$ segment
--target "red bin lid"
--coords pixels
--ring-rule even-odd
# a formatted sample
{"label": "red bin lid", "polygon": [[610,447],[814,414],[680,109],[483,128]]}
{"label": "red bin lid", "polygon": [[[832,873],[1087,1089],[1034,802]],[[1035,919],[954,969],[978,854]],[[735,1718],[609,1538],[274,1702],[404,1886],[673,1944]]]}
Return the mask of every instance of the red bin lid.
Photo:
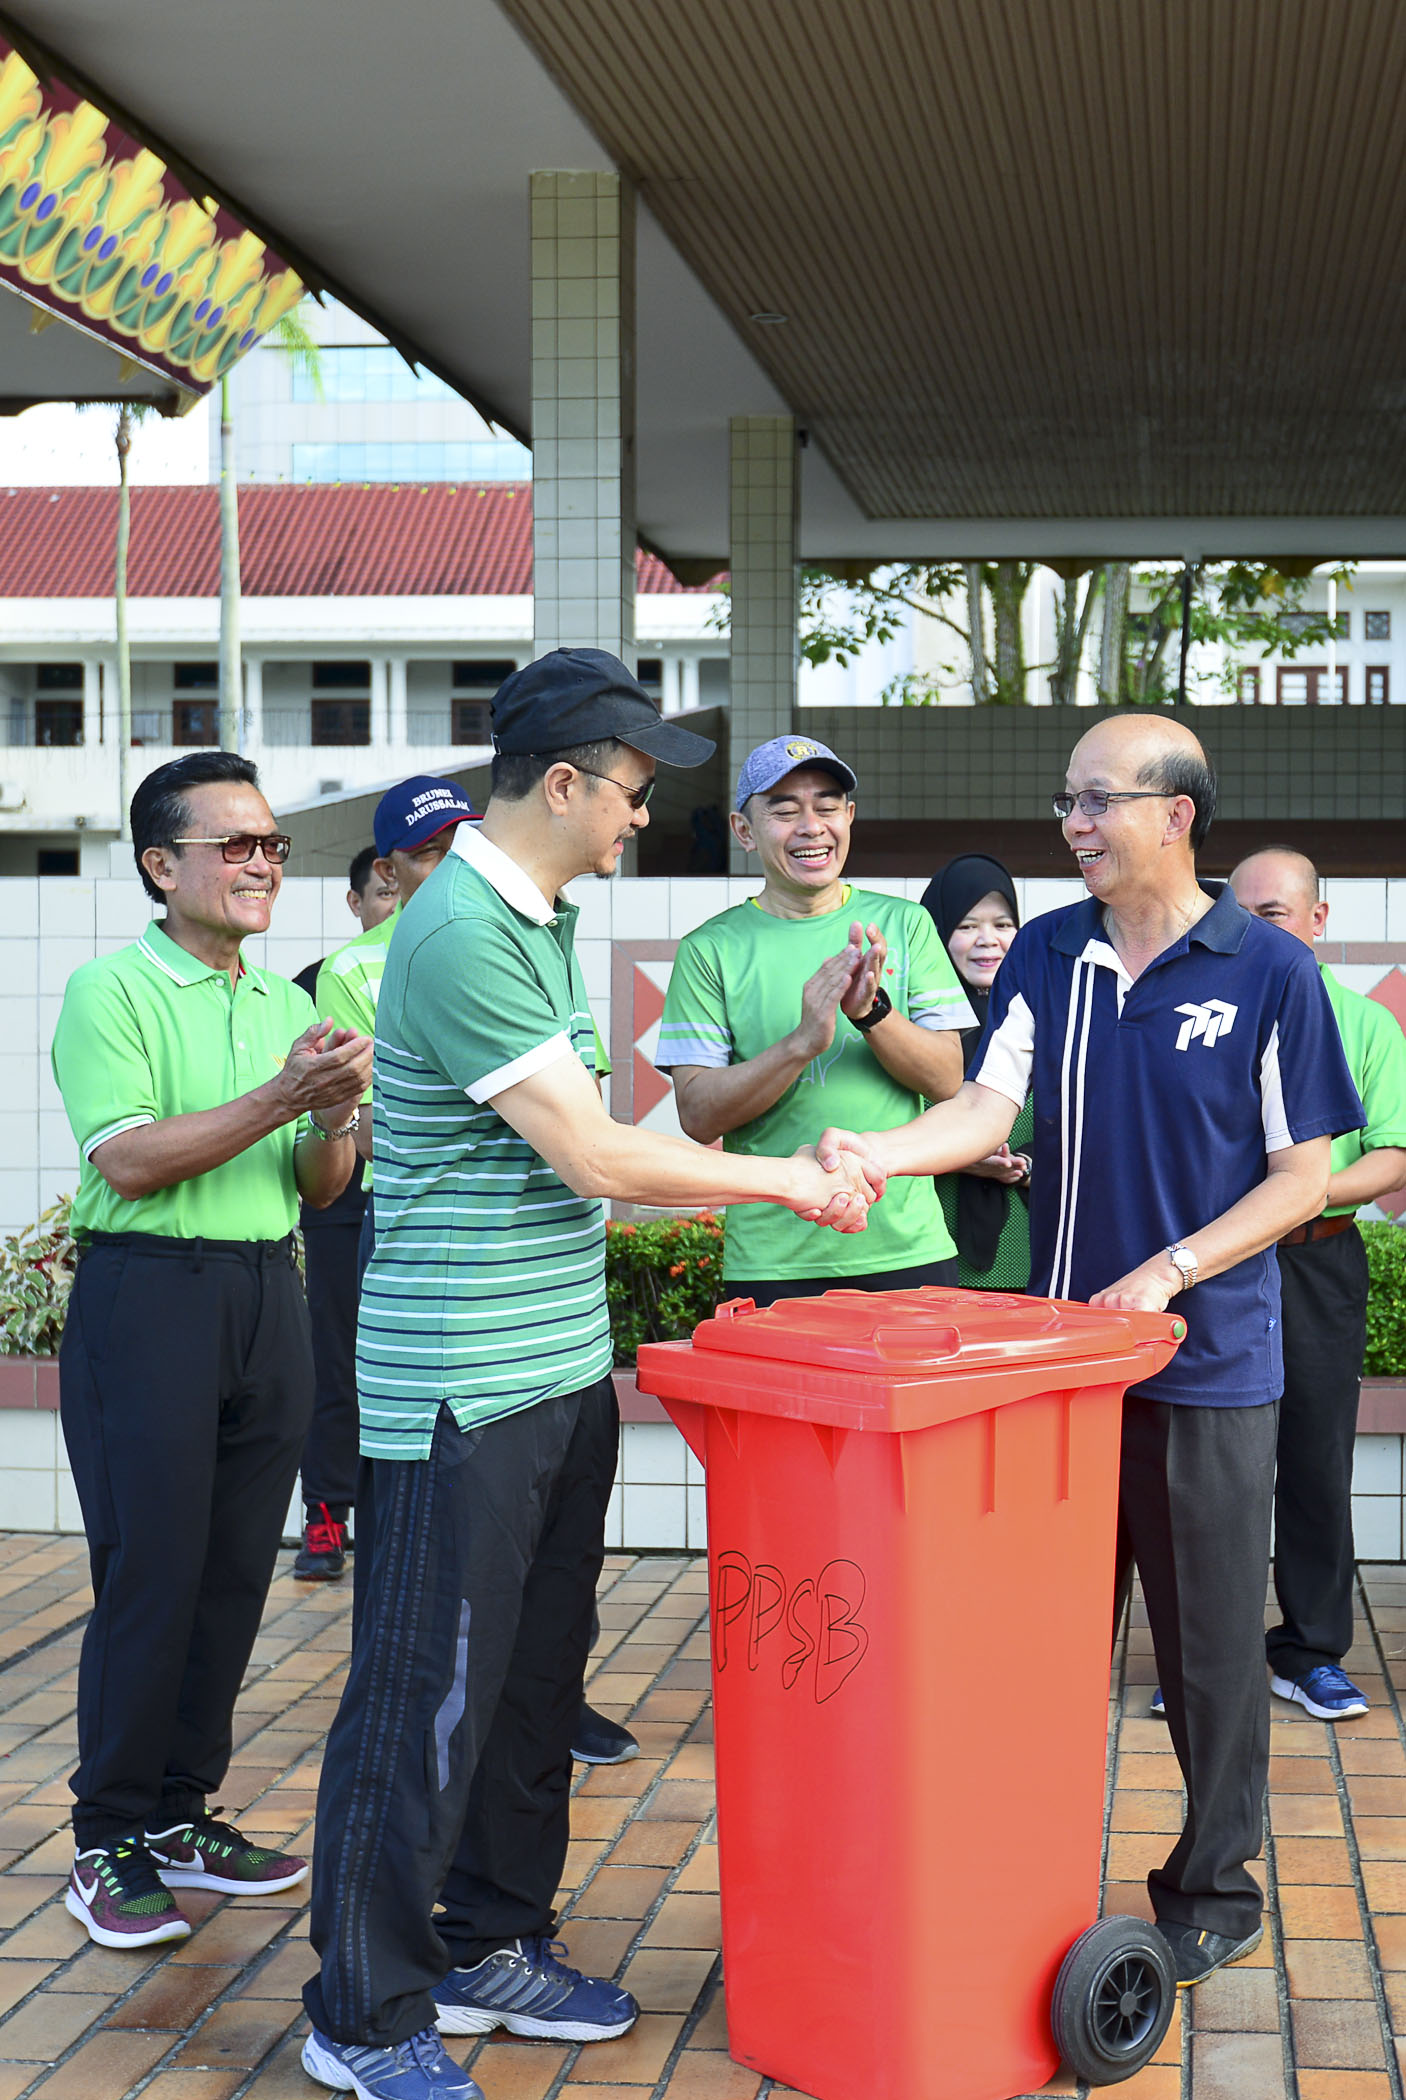
{"label": "red bin lid", "polygon": [[726,1301],[693,1332],[693,1348],[893,1379],[956,1374],[991,1367],[1026,1368],[1125,1355],[1131,1346],[1180,1342],[1186,1322],[1175,1314],[1104,1310],[1073,1302],[952,1288],[928,1287],[879,1293],[838,1288],[815,1298],[786,1299],[760,1311],[748,1299]]}

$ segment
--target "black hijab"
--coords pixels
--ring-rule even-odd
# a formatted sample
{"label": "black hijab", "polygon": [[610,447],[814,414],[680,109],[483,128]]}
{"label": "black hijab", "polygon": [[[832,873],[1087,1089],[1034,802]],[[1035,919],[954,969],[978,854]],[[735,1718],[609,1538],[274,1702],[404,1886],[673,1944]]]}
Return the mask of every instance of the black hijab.
{"label": "black hijab", "polygon": [[[1013,920],[1019,926],[1019,911],[1011,875],[999,861],[979,853],[956,857],[934,876],[920,900],[933,920],[945,950],[954,931],[978,901],[995,892],[1007,900]],[[958,1175],[956,1236],[959,1255],[968,1269],[981,1274],[994,1264],[999,1238],[1009,1215],[1010,1191],[999,1182],[967,1174]],[[982,1037],[989,1003],[989,990],[975,987],[960,979],[978,1025],[963,1033],[963,1071],[969,1071]]]}

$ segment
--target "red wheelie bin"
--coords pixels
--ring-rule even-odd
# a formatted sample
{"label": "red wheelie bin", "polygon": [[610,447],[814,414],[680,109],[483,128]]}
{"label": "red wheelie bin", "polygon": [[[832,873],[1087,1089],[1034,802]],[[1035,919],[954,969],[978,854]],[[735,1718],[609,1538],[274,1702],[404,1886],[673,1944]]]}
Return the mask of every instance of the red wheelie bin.
{"label": "red wheelie bin", "polygon": [[1005,2100],[1040,2087],[1064,2058],[1091,2083],[1118,2083],[1151,2059],[1171,2017],[1175,1980],[1164,1942],[1143,1920],[1098,1918],[1121,1397],[1166,1365],[1186,1329],[1176,1316],[1109,1312],[1049,1300],[930,1288],[877,1294],[840,1290],[758,1311],[747,1299],[726,1304],[685,1343],[650,1344],[639,1351],[639,1387],[658,1396],[706,1469],[724,1980],[732,2057],[818,2100]]}

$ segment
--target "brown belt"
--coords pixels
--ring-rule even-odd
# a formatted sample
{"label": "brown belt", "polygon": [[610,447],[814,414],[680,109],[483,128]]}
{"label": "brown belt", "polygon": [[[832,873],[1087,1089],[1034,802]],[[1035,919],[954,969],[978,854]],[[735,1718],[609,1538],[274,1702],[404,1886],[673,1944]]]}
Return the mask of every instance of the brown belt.
{"label": "brown belt", "polygon": [[1292,1247],[1331,1237],[1351,1228],[1355,1222],[1355,1214],[1350,1212],[1332,1216],[1319,1216],[1295,1228],[1278,1241],[1279,1246]]}

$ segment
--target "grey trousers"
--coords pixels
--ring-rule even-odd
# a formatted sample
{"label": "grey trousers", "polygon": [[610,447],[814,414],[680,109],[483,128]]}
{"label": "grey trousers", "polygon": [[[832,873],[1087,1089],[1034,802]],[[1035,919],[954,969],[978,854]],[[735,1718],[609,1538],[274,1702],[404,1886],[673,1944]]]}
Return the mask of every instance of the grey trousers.
{"label": "grey trousers", "polygon": [[1118,1596],[1126,1595],[1134,1561],[1141,1578],[1171,1738],[1184,1778],[1188,1802],[1183,1832],[1164,1865],[1147,1876],[1156,1917],[1241,1938],[1254,1931],[1262,1912],[1261,1892],[1245,1864],[1260,1853],[1269,1749],[1269,1702],[1263,1632],[1278,1406],[1219,1408],[1166,1403],[1131,1392],[1124,1402],[1118,1546]]}

